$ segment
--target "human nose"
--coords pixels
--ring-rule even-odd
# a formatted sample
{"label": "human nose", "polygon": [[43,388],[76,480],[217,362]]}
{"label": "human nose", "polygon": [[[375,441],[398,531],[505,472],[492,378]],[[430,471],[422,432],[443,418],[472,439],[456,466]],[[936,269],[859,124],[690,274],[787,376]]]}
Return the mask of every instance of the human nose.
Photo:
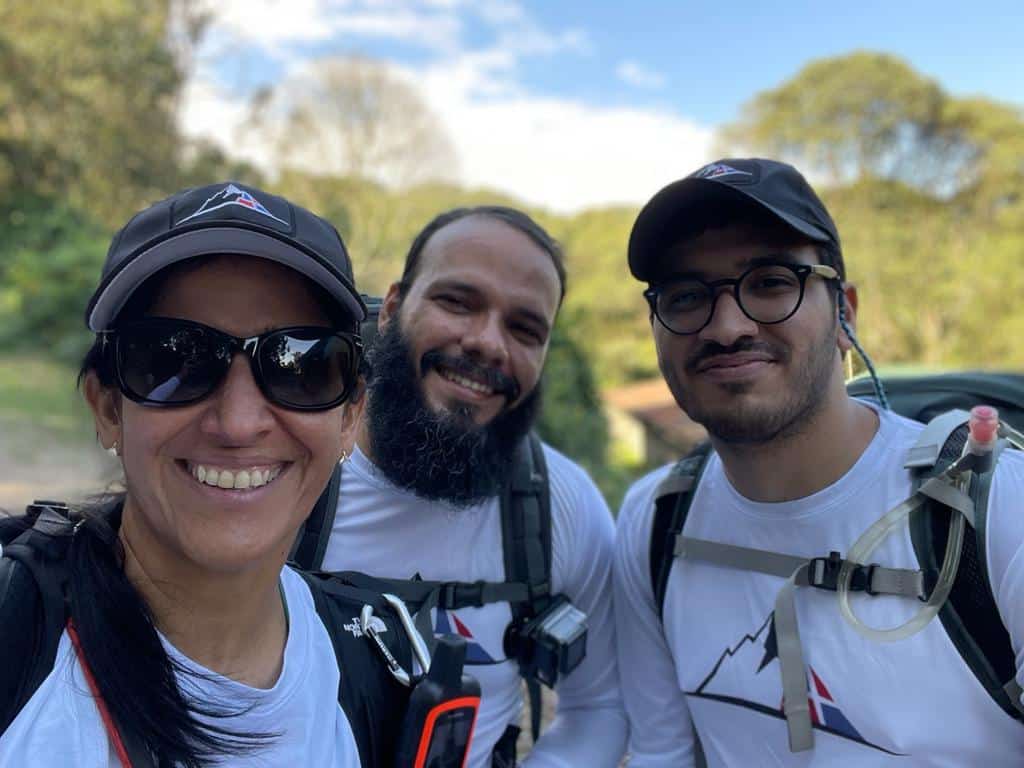
{"label": "human nose", "polygon": [[462,342],[463,349],[467,354],[483,363],[501,369],[508,357],[508,351],[506,338],[500,316],[496,313],[481,313],[475,317],[463,335]]}
{"label": "human nose", "polygon": [[248,445],[271,429],[274,419],[270,405],[256,383],[248,355],[236,353],[223,382],[209,398],[209,405],[202,421],[203,431],[228,445]]}
{"label": "human nose", "polygon": [[713,341],[723,346],[730,346],[740,338],[755,335],[759,326],[745,314],[738,303],[735,290],[721,287],[712,301],[711,316],[706,326],[697,334],[701,340]]}

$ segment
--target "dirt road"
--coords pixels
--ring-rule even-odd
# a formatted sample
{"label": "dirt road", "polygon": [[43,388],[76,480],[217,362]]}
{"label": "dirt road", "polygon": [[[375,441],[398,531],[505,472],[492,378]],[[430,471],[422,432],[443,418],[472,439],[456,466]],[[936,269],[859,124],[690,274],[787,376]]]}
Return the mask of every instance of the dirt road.
{"label": "dirt road", "polygon": [[118,477],[119,466],[98,446],[88,441],[62,442],[44,433],[26,430],[23,425],[0,422],[0,510],[16,514],[34,499],[77,500],[101,490]]}

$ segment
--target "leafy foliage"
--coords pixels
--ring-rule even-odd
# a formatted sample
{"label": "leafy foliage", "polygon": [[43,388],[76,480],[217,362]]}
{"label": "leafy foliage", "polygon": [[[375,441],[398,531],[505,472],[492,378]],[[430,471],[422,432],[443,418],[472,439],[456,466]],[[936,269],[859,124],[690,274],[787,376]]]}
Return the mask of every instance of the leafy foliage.
{"label": "leafy foliage", "polygon": [[95,287],[109,240],[107,231],[88,216],[60,202],[45,200],[24,201],[20,206],[0,212],[5,236],[0,243],[0,348],[38,353],[44,352],[66,362],[77,362],[89,344],[90,336],[85,329],[83,319],[86,303]]}

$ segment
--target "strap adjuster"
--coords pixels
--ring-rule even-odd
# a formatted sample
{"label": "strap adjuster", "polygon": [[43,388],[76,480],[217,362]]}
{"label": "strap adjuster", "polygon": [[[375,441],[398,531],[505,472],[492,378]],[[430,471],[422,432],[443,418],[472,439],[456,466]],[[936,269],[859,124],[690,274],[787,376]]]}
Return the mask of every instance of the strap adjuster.
{"label": "strap adjuster", "polygon": [[484,597],[485,582],[481,580],[470,583],[453,582],[444,584],[441,589],[440,602],[444,608],[467,607],[481,607],[485,604]]}
{"label": "strap adjuster", "polygon": [[551,593],[551,586],[550,581],[546,580],[532,585],[527,585],[529,597],[531,602],[548,597]]}
{"label": "strap adjuster", "polygon": [[810,586],[830,591],[837,591],[839,572],[843,561],[838,551],[831,551],[828,557],[820,557],[812,558],[808,563],[808,582]]}
{"label": "strap adjuster", "polygon": [[[831,551],[828,557],[822,557],[812,558],[808,563],[808,585],[828,591],[837,591],[840,571],[845,561],[838,551]],[[875,569],[880,566],[876,563],[866,565],[854,565],[848,587],[850,591],[861,592],[874,596],[879,593],[872,588]]]}

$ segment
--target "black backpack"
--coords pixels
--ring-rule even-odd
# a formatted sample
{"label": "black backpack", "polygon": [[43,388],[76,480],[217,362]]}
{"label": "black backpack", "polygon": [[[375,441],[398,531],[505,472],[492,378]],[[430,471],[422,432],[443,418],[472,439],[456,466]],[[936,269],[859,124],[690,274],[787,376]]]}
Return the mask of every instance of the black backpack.
{"label": "black backpack", "polygon": [[[74,527],[65,504],[57,502],[37,502],[28,508],[30,528],[26,528],[25,518],[0,518],[0,659],[0,734],[5,731],[53,668],[59,641],[68,618],[66,553]],[[382,634],[392,655],[407,669],[411,668],[412,648],[398,616],[379,592],[359,588],[336,576],[301,573],[311,590],[318,615],[330,635],[341,670],[338,699],[351,724],[363,766],[393,766],[399,734],[411,692],[394,679],[383,657],[366,637],[345,629],[359,620],[363,605],[372,605],[375,614],[391,631]],[[156,768],[151,755],[145,750],[133,729],[117,725],[133,764],[139,768]]]}
{"label": "black backpack", "polygon": [[[367,579],[348,573],[341,575],[367,587],[389,589],[411,605],[422,607],[425,602],[450,610],[499,602],[509,602],[513,615],[513,626],[523,626],[551,605],[551,517],[548,475],[541,440],[531,432],[520,445],[512,476],[501,493],[500,504],[505,571],[508,580],[502,583],[409,581],[388,579]],[[301,569],[317,572],[321,566],[336,514],[343,465],[339,464],[300,533],[292,552],[292,561]],[[541,698],[539,681],[527,676],[526,681],[531,713],[531,728],[534,741],[538,738],[541,724]],[[421,626],[422,633],[429,639],[434,636],[430,628]],[[419,610],[419,616],[424,618],[430,611]],[[507,736],[514,743],[514,732]]]}
{"label": "black backpack", "polygon": [[[976,506],[973,536],[969,530],[964,537],[954,588],[938,614],[944,628],[973,674],[1005,713],[1016,720],[1024,720],[1015,683],[1016,660],[1007,630],[1001,620],[989,582],[986,565],[985,532],[988,484],[976,478],[969,491]],[[996,406],[1001,419],[1017,430],[1024,430],[1024,376],[981,372],[890,378],[884,384],[892,411],[924,423],[952,410],[968,410],[976,404]],[[667,491],[657,498],[650,542],[650,579],[659,615],[663,617],[664,601],[677,537],[681,535],[696,488],[711,453],[710,443],[702,443],[672,469]],[[913,546],[923,572],[937,573],[943,561],[951,516],[939,502],[931,500],[911,515],[910,529]],[[941,472],[960,455],[966,440],[966,425],[953,432],[943,444],[936,465],[918,475],[917,483]],[[875,399],[875,390],[869,377],[850,381],[847,392],[856,398]]]}

